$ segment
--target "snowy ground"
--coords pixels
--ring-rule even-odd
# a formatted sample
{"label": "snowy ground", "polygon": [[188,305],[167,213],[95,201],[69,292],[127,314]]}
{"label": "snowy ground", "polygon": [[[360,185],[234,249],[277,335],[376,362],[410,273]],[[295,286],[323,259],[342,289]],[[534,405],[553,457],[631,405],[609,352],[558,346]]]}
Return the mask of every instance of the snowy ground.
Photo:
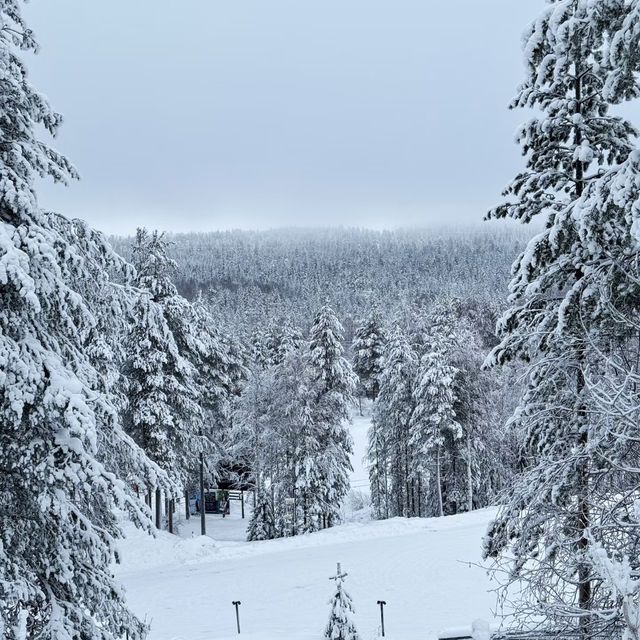
{"label": "snowy ground", "polygon": [[[255,640],[321,640],[328,615],[332,584],[329,579],[339,561],[349,575],[345,584],[356,605],[356,621],[362,640],[375,638],[379,622],[378,600],[386,600],[387,637],[391,640],[432,640],[444,628],[470,624],[476,618],[490,619],[495,599],[485,572],[474,564],[480,560],[480,540],[494,511],[488,510],[443,519],[397,519],[381,522],[354,522],[310,535],[258,543],[243,542],[246,523],[240,517],[239,503],[232,503],[232,517],[207,516],[208,538],[199,536],[199,518],[180,522],[180,538],[162,533],[155,540],[130,527],[122,546],[123,563],[116,570],[125,586],[132,609],[152,624],[151,640],[223,640],[237,637],[232,600],[241,600],[241,636]],[[369,420],[355,417],[353,428],[355,445],[353,484],[357,488],[367,471],[359,464]]]}

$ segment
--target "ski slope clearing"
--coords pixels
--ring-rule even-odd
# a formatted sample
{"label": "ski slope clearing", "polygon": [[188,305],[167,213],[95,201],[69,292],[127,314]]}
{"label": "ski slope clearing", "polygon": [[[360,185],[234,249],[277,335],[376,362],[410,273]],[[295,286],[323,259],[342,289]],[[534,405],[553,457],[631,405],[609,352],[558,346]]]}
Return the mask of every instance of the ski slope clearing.
{"label": "ski slope clearing", "polygon": [[[363,640],[375,638],[379,623],[378,600],[386,600],[385,622],[389,640],[432,640],[444,628],[468,625],[476,618],[490,619],[495,600],[489,579],[481,568],[474,565],[480,558],[480,541],[495,510],[487,510],[439,519],[403,519],[343,525],[317,533],[280,540],[250,543],[229,539],[243,533],[245,522],[236,514],[226,519],[209,515],[208,532],[219,540],[199,536],[180,538],[162,533],[155,540],[132,528],[122,546],[123,564],[116,568],[134,611],[152,624],[150,640],[225,640],[237,637],[233,600],[241,601],[240,612],[242,637],[254,640],[321,640],[328,615],[333,583],[329,581],[338,561],[349,574],[345,585],[356,606],[355,620]],[[185,524],[195,527],[194,519]],[[191,533],[183,527],[183,536]]]}

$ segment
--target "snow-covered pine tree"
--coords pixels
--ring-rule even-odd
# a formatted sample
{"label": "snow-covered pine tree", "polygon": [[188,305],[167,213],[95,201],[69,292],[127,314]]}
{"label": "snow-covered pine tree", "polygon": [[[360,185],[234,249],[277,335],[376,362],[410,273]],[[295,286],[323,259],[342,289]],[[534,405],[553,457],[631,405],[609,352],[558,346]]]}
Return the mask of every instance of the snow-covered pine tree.
{"label": "snow-covered pine tree", "polygon": [[418,368],[413,396],[415,406],[410,419],[409,448],[418,456],[410,472],[411,485],[418,483],[417,495],[418,505],[422,501],[420,478],[426,478],[434,488],[437,501],[437,515],[444,516],[443,485],[443,458],[446,452],[455,455],[455,445],[445,446],[449,440],[461,440],[464,431],[456,418],[454,407],[456,403],[455,387],[458,370],[450,362],[451,355],[446,344],[446,339],[436,333],[431,340],[431,351],[422,357]]}
{"label": "snow-covered pine tree", "polygon": [[593,568],[595,588],[610,595],[616,615],[610,617],[624,627],[631,638],[638,637],[638,602],[637,576],[640,569],[640,515],[638,511],[638,480],[640,473],[638,450],[640,415],[640,400],[637,392],[640,379],[638,356],[640,345],[640,239],[638,233],[638,203],[640,199],[640,152],[634,151],[624,163],[613,168],[587,187],[583,196],[571,209],[580,242],[574,243],[572,259],[583,261],[583,271],[579,295],[580,315],[589,330],[586,348],[585,388],[589,402],[590,441],[598,460],[591,471],[598,481],[592,483],[590,492],[589,561]]}
{"label": "snow-covered pine tree", "polygon": [[271,506],[267,514],[274,525],[272,536],[287,536],[316,530],[325,502],[326,490],[323,473],[324,450],[320,438],[325,436],[325,426],[314,419],[319,386],[312,377],[307,348],[303,345],[290,350],[279,364],[266,369],[255,363],[249,380],[236,404],[234,415],[232,451],[235,459],[243,461],[251,470],[260,494]]}
{"label": "snow-covered pine tree", "polygon": [[[318,394],[318,386],[313,376],[306,350],[292,350],[274,370],[274,391],[272,414],[276,427],[279,453],[274,480],[277,485],[278,500],[275,506],[282,520],[284,514],[292,518],[290,531],[293,535],[317,530],[320,516],[325,506],[327,491],[325,470],[326,442],[326,424],[317,420],[316,405]],[[292,507],[286,504],[287,499]]]}
{"label": "snow-covered pine tree", "polygon": [[327,625],[325,629],[324,637],[328,640],[359,640],[360,637],[358,633],[352,618],[354,611],[351,597],[346,591],[344,587],[344,582],[347,574],[342,572],[340,564],[338,562],[336,575],[330,579],[336,582],[335,592],[330,601],[331,607],[330,617]]}
{"label": "snow-covered pine tree", "polygon": [[304,341],[303,333],[298,328],[293,326],[290,322],[285,321],[275,334],[273,364],[278,364],[282,362],[289,353],[301,347]]}
{"label": "snow-covered pine tree", "polygon": [[171,485],[166,476],[141,450],[125,431],[119,418],[126,406],[127,379],[123,374],[123,364],[126,358],[123,336],[127,335],[132,319],[132,312],[138,293],[129,285],[135,274],[133,267],[115,253],[101,233],[92,229],[81,220],[70,220],[59,214],[46,213],[48,222],[69,244],[68,252],[74,256],[73,264],[79,265],[69,276],[74,278],[73,287],[84,299],[94,318],[94,324],[84,336],[87,355],[91,364],[98,373],[93,387],[95,392],[108,396],[116,413],[106,416],[99,433],[98,448],[98,457],[105,467],[127,482],[127,486],[139,493],[140,489],[150,486],[162,486],[168,489]]}
{"label": "snow-covered pine tree", "polygon": [[269,540],[275,538],[275,519],[273,511],[273,505],[266,489],[260,488],[257,493],[257,498],[247,531],[247,541],[260,541]]}
{"label": "snow-covered pine tree", "polygon": [[352,345],[353,353],[353,370],[359,378],[365,397],[374,400],[379,392],[379,378],[382,371],[382,360],[386,343],[386,337],[383,330],[381,316],[378,308],[374,307],[370,314],[356,329]]}
{"label": "snow-covered pine tree", "polygon": [[[235,338],[219,331],[209,309],[199,295],[192,305],[180,296],[175,296],[167,303],[165,314],[181,355],[192,365],[192,383],[195,389],[197,402],[202,413],[202,422],[198,425],[199,441],[199,450],[202,454],[208,480],[213,480],[219,476],[225,463],[231,462],[232,432],[232,403],[246,380],[248,371],[245,365],[246,355],[243,347]],[[198,474],[199,460],[191,458],[189,473],[191,480],[189,484],[193,487]]]}
{"label": "snow-covered pine tree", "polygon": [[255,327],[251,333],[250,341],[253,360],[265,368],[279,364],[291,350],[299,347],[302,343],[304,338],[302,332],[285,319],[281,324],[275,325],[266,328],[260,327]]}
{"label": "snow-covered pine tree", "polygon": [[374,413],[368,433],[367,451],[368,471],[371,498],[372,514],[375,519],[384,519],[390,517],[390,507],[388,456],[388,450],[389,444],[384,426]]}
{"label": "snow-covered pine tree", "polygon": [[[20,3],[15,0],[0,0],[0,114],[2,137],[0,160],[0,362],[0,570],[0,636],[9,640],[43,639],[104,640],[144,638],[145,628],[126,607],[121,589],[114,583],[109,566],[116,554],[115,540],[120,534],[113,508],[128,508],[142,523],[144,515],[122,481],[100,462],[100,447],[119,447],[130,452],[133,467],[145,456],[125,438],[117,422],[116,405],[109,391],[111,383],[94,367],[89,349],[97,317],[81,294],[95,284],[94,275],[99,274],[98,286],[107,286],[108,247],[101,238],[90,233],[74,243],[59,219],[45,214],[39,209],[33,184],[39,174],[63,183],[77,174],[68,161],[36,137],[40,125],[54,135],[62,119],[28,82],[26,69],[17,51],[36,51],[36,41],[21,17]],[[102,457],[114,461],[103,449]]]}
{"label": "snow-covered pine tree", "polygon": [[344,357],[344,348],[342,343],[343,329],[335,313],[328,305],[324,305],[316,314],[310,331],[309,354],[309,363],[312,378],[316,385],[316,397],[314,409],[313,421],[321,431],[320,441],[321,449],[322,484],[326,491],[323,509],[323,521],[326,526],[331,526],[338,518],[342,502],[349,491],[349,473],[352,469],[349,455],[353,452],[352,439],[347,426],[349,418],[349,408],[354,405],[354,393],[357,379],[349,363]]}
{"label": "snow-covered pine tree", "polygon": [[128,358],[125,369],[129,382],[128,403],[125,415],[128,430],[151,459],[169,474],[178,485],[184,485],[197,462],[202,445],[200,437],[203,421],[196,367],[181,351],[200,355],[206,348],[198,338],[191,333],[197,329],[196,316],[188,303],[179,297],[171,280],[174,266],[167,256],[167,244],[162,235],[138,229],[132,258],[137,274],[134,282],[141,291],[134,308],[134,319],[128,338]]}
{"label": "snow-covered pine tree", "polygon": [[[518,358],[531,363],[528,387],[515,416],[526,440],[524,475],[515,483],[485,542],[486,556],[508,558],[508,581],[523,579],[525,586],[517,610],[522,623],[543,615],[551,627],[579,629],[583,638],[615,622],[610,610],[612,595],[598,579],[590,555],[591,542],[606,535],[603,521],[610,468],[605,471],[607,455],[602,446],[609,441],[595,419],[585,375],[599,369],[597,353],[607,341],[584,298],[592,291],[586,273],[607,264],[591,262],[589,233],[585,233],[576,209],[586,192],[595,188],[609,165],[627,160],[636,131],[626,120],[610,114],[610,105],[637,96],[637,35],[629,25],[637,20],[638,2],[621,0],[553,0],[529,28],[525,36],[526,78],[511,106],[536,108],[539,112],[521,130],[519,138],[527,163],[527,170],[518,175],[505,192],[508,200],[490,213],[490,217],[512,217],[527,223],[537,215],[547,216],[546,229],[532,240],[514,267],[509,310],[498,324],[502,341],[491,356],[492,363],[504,363]],[[604,232],[612,227],[606,217],[590,230]],[[606,629],[614,637],[614,628]]]}
{"label": "snow-covered pine tree", "polygon": [[249,337],[249,346],[251,362],[265,369],[270,366],[268,350],[266,344],[266,335],[264,329],[259,326],[254,328],[253,329]]}
{"label": "snow-covered pine tree", "polygon": [[384,507],[385,515],[396,516],[405,516],[414,515],[412,508],[411,471],[413,456],[409,446],[410,428],[410,421],[414,406],[413,394],[417,363],[416,355],[402,332],[397,327],[391,335],[385,351],[384,366],[380,379],[380,391],[374,406],[371,429],[369,433],[368,457],[373,474],[372,495],[380,495],[383,488],[385,493],[384,499],[379,499],[379,504],[374,503],[374,508],[381,513]]}
{"label": "snow-covered pine tree", "polygon": [[[504,447],[493,448],[488,462],[486,442],[492,441],[491,426],[495,425],[488,415],[497,413],[495,406],[487,406],[486,398],[491,391],[496,392],[496,380],[500,377],[494,372],[483,372],[481,368],[485,353],[478,341],[478,337],[471,327],[471,323],[460,299],[442,298],[435,302],[425,317],[424,324],[425,333],[421,340],[424,352],[421,364],[424,370],[418,373],[416,387],[420,386],[423,373],[429,369],[429,359],[454,373],[450,389],[455,422],[458,426],[454,430],[446,429],[442,432],[441,449],[439,458],[440,490],[428,500],[427,514],[439,513],[440,497],[444,500],[443,508],[445,515],[473,510],[475,489],[480,486],[484,489],[475,502],[487,506],[496,495],[492,490],[491,474],[487,472],[489,468],[495,469],[495,475],[509,477],[509,469],[502,466]],[[416,409],[413,425],[418,443],[424,435],[421,425],[427,416],[424,412]],[[480,480],[480,471],[487,474]],[[425,387],[416,393],[426,392]]]}

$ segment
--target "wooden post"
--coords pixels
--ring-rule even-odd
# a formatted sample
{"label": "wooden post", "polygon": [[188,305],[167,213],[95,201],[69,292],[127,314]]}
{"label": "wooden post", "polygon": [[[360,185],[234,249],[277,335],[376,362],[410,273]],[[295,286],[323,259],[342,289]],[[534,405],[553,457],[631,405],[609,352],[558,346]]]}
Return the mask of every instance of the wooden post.
{"label": "wooden post", "polygon": [[157,529],[161,529],[161,517],[162,509],[161,496],[161,492],[160,488],[156,488],[155,497],[155,525]]}

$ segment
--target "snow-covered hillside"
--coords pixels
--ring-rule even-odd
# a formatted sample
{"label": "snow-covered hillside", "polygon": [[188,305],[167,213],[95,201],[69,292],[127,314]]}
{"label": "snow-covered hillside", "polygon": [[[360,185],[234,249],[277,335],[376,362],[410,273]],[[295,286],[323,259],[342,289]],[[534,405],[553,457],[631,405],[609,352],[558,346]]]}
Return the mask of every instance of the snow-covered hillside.
{"label": "snow-covered hillside", "polygon": [[[477,618],[490,618],[494,599],[485,572],[472,564],[479,561],[480,539],[494,511],[488,510],[440,519],[403,519],[346,525],[305,536],[265,542],[215,541],[198,537],[180,540],[163,533],[154,541],[134,529],[122,546],[123,562],[118,571],[134,611],[152,623],[151,640],[216,640],[236,637],[233,600],[241,600],[241,636],[258,640],[320,640],[327,620],[332,584],[329,580],[338,561],[349,574],[346,584],[356,607],[356,620],[363,640],[374,638],[379,621],[378,600],[386,600],[387,637],[398,640],[431,640],[442,628],[467,624]],[[230,520],[210,517],[211,534],[237,531],[242,522],[237,515]]]}
{"label": "snow-covered hillside", "polygon": [[[247,518],[242,521],[238,504],[233,502],[231,517],[207,515],[207,531],[210,537],[199,536],[199,518],[179,522],[180,538],[161,532],[155,540],[130,525],[121,547],[123,563],[116,569],[128,592],[128,601],[136,613],[151,623],[150,640],[218,640],[236,637],[234,600],[241,601],[241,636],[257,640],[320,640],[328,617],[333,583],[329,581],[339,561],[349,575],[345,584],[357,607],[355,619],[363,640],[375,638],[379,624],[378,600],[386,600],[386,636],[392,640],[432,640],[443,628],[464,626],[479,618],[490,619],[495,599],[485,572],[479,567],[481,539],[495,510],[437,519],[396,519],[374,522],[354,522],[304,536],[254,543],[244,542],[250,508],[247,504]],[[370,424],[370,406],[365,403],[364,416],[354,415],[350,426],[354,442],[352,490],[368,493],[367,470],[364,461],[367,431]]]}

